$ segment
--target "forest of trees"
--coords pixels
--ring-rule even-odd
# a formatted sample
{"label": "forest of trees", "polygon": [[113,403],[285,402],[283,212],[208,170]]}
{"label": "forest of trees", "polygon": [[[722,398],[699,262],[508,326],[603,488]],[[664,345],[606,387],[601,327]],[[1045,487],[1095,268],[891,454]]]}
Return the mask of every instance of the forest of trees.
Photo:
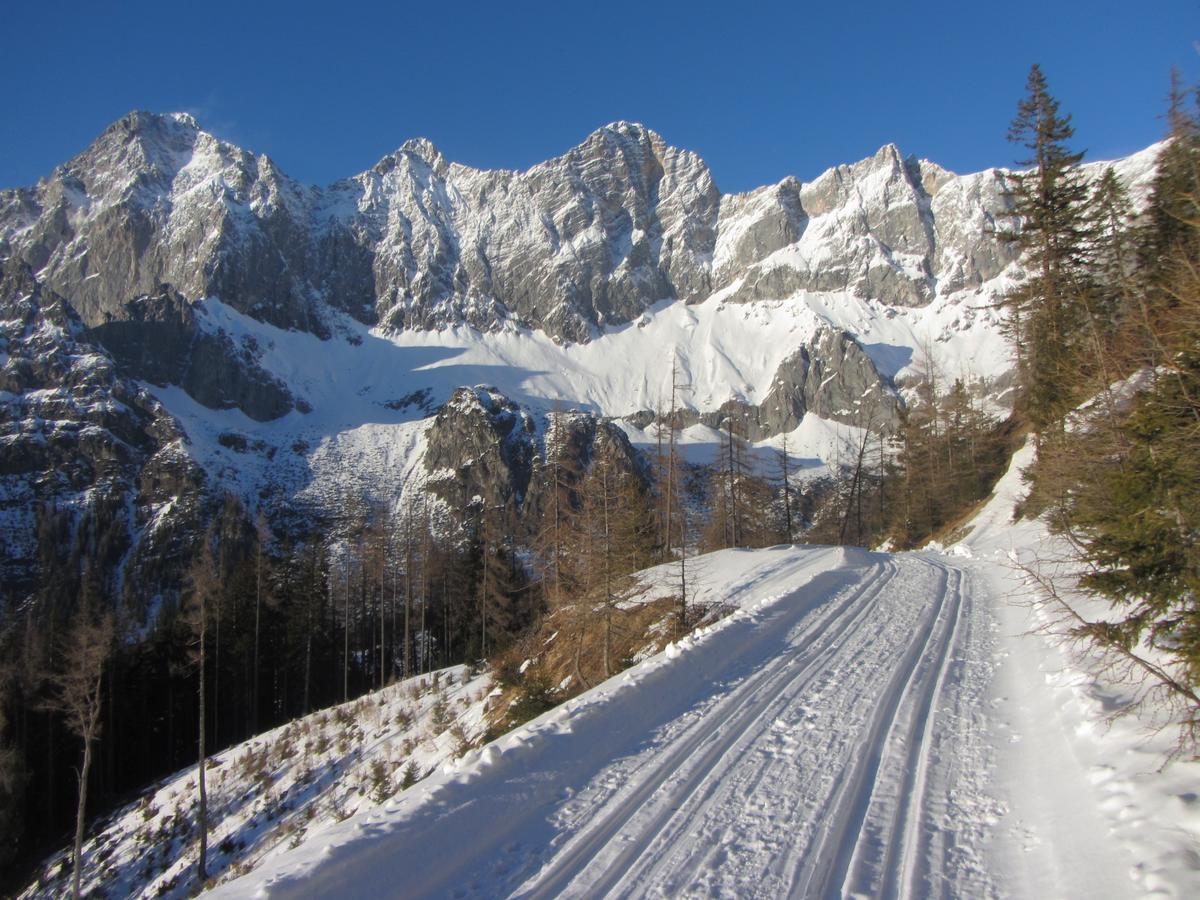
{"label": "forest of trees", "polygon": [[1129,676],[1181,726],[1180,751],[1194,754],[1200,734],[1200,295],[1200,120],[1197,116],[1197,93],[1172,78],[1167,118],[1169,131],[1147,207],[1136,216],[1126,192],[1111,170],[1088,183],[1077,168],[1082,156],[1068,146],[1074,131],[1035,65],[1009,136],[1029,152],[1023,163],[1034,167],[1012,179],[1014,225],[1011,235],[1023,252],[1027,278],[1004,302],[1011,309],[1014,344],[1021,349],[1019,417],[1035,430],[1039,460],[1026,474],[1032,489],[1026,513],[1047,513],[1054,529],[1068,539],[1084,572],[1077,586],[1108,602],[1109,615],[1089,617],[1061,586],[1043,578],[1071,634],[1096,650],[1113,671]]}
{"label": "forest of trees", "polygon": [[[1085,181],[1069,142],[1073,132],[1035,66],[1010,136],[1025,149],[1023,173],[1011,176],[1012,227],[1004,234],[1021,248],[1028,276],[1004,301],[1019,356],[1016,413],[1006,422],[985,415],[969,378],[920,361],[898,428],[852,428],[834,478],[801,482],[784,445],[773,457],[751,447],[734,418],[726,419],[713,466],[689,466],[678,450],[676,397],[660,416],[659,447],[641,466],[622,461],[602,429],[583,458],[568,446],[561,413],[550,414],[542,456],[534,462],[537,508],[472,506],[452,514],[433,497],[412,491],[397,507],[346,500],[339,516],[273,534],[266,515],[230,495],[215,503],[210,526],[191,549],[187,577],[146,622],[121,617],[119,568],[102,523],[74,524],[65,510],[40,511],[39,539],[47,548],[40,592],[0,621],[0,867],[82,834],[85,814],[104,809],[156,778],[275,725],[401,679],[455,663],[494,660],[549,618],[574,657],[577,687],[620,670],[621,605],[636,587],[629,575],[653,563],[672,567],[678,631],[695,623],[695,553],[798,541],[910,548],[949,531],[990,491],[1024,432],[1036,433],[1039,450],[1027,512],[1046,512],[1090,567],[1083,586],[1111,599],[1120,617],[1104,623],[1078,619],[1074,631],[1152,675],[1184,708],[1193,739],[1200,724],[1200,618],[1195,607],[1200,578],[1200,132],[1189,91],[1171,90],[1170,135],[1148,210],[1137,218],[1113,173]],[[1148,640],[1160,656],[1139,654]]]}

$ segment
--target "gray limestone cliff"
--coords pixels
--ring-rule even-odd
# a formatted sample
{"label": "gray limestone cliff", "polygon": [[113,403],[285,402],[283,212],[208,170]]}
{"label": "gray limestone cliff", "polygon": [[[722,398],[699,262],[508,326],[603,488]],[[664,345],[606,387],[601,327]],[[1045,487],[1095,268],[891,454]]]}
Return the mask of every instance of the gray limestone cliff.
{"label": "gray limestone cliff", "polygon": [[88,326],[125,315],[127,302],[169,284],[191,300],[213,297],[268,323],[326,334],[332,311],[398,328],[427,329],[462,321],[486,330],[510,323],[543,329],[560,341],[587,342],[598,329],[632,321],[659,300],[696,302],[725,287],[733,301],[785,297],[800,290],[844,290],[892,304],[920,306],[940,290],[978,285],[1002,271],[1016,252],[982,227],[1007,210],[1001,172],[959,177],[886,146],[867,160],[830,170],[808,184],[792,178],[747,194],[721,195],[704,161],[641,125],[619,122],[600,129],[567,153],[524,171],[480,170],[449,162],[426,140],[409,141],[368,171],[325,188],[304,186],[284,175],[272,161],[209,135],[189,116],[136,113],[112,125],[89,148],[33,187],[0,192],[0,257],[20,257],[49,288],[69,297]]}
{"label": "gray limestone cliff", "polygon": [[104,568],[109,581],[104,587],[132,610],[145,611],[161,584],[181,581],[182,552],[202,528],[205,475],[187,453],[184,436],[169,413],[143,389],[119,373],[118,367],[102,349],[87,341],[85,327],[67,300],[41,285],[25,265],[12,259],[0,266],[0,581],[4,586],[0,600],[12,601],[39,586],[46,590],[62,567],[77,572],[83,561]]}
{"label": "gray limestone cliff", "polygon": [[426,449],[423,460],[428,490],[465,519],[485,509],[505,508],[526,519],[535,520],[548,499],[547,472],[551,460],[560,464],[565,485],[575,487],[588,467],[601,455],[647,483],[650,474],[622,430],[611,422],[587,412],[565,411],[547,413],[541,420],[490,386],[458,389],[436,414],[426,434]]}

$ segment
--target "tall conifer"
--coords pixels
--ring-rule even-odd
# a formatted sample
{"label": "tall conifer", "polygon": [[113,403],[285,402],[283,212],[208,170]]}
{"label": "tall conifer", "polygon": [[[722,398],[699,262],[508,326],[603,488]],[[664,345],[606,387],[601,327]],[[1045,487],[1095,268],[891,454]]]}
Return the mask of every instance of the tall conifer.
{"label": "tall conifer", "polygon": [[1009,140],[1025,148],[1028,154],[1017,162],[1032,169],[1012,176],[1010,195],[1016,224],[1008,236],[1021,247],[1028,276],[1003,302],[1011,310],[1014,335],[1022,350],[1021,369],[1026,411],[1034,428],[1043,433],[1072,406],[1074,398],[1073,359],[1086,318],[1084,310],[1085,266],[1090,233],[1087,214],[1088,186],[1077,166],[1084,157],[1067,146],[1074,133],[1070,115],[1060,115],[1058,101],[1050,95],[1044,74],[1036,63],[1029,72],[1026,97],[1021,101],[1008,133]]}

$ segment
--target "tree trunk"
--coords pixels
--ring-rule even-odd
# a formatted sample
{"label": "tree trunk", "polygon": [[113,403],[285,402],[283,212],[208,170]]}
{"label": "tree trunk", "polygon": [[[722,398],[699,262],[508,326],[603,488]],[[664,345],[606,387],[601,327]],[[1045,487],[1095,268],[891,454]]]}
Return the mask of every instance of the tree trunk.
{"label": "tree trunk", "polygon": [[350,597],[350,576],[348,570],[345,581],[344,614],[343,664],[343,702],[348,701],[349,646],[350,621],[349,617]]}
{"label": "tree trunk", "polygon": [[79,777],[78,801],[73,851],[73,867],[72,894],[73,900],[77,900],[81,896],[82,852],[89,771],[91,763],[92,750],[90,737],[85,737],[83,759]]}
{"label": "tree trunk", "polygon": [[256,569],[256,590],[254,632],[252,692],[251,733],[258,734],[258,728],[260,704],[259,686],[260,688],[259,673],[260,660],[259,656],[260,642],[260,617],[262,586],[262,552],[260,543]]}
{"label": "tree trunk", "polygon": [[413,673],[411,658],[411,617],[413,594],[413,580],[412,576],[413,560],[412,511],[410,507],[406,520],[405,539],[406,544],[405,553],[405,590],[403,623],[404,631],[404,647],[403,651],[404,667],[404,678],[410,677]]}
{"label": "tree trunk", "polygon": [[198,813],[199,841],[198,879],[202,886],[207,880],[207,839],[208,835],[207,816],[206,765],[206,727],[205,723],[206,707],[205,701],[206,657],[205,641],[206,637],[206,599],[202,592],[201,596],[199,650],[198,723],[198,790],[199,798]]}

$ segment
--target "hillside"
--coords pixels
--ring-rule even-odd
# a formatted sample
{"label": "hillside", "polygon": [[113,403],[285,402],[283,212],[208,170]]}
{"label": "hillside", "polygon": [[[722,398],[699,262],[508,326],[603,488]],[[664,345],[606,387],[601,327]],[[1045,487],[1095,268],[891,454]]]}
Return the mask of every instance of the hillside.
{"label": "hillside", "polygon": [[[1030,629],[1046,616],[1037,604],[1013,602],[1030,592],[1012,561],[1044,559],[1049,547],[1041,524],[1010,522],[1028,452],[1023,452],[956,546],[897,555],[836,548],[790,547],[713,553],[696,561],[705,603],[719,599],[735,612],[495,741],[478,747],[490,679],[459,669],[402,684],[274,731],[220,754],[210,769],[225,808],[213,842],[234,841],[239,862],[219,877],[218,896],[426,896],[460,892],[492,896],[575,896],[672,894],[1043,896],[1093,897],[1188,896],[1200,887],[1194,848],[1200,829],[1193,789],[1198,763],[1155,771],[1169,734],[1147,738],[1138,720],[1105,721],[1129,690],[1090,675],[1068,646]],[[164,839],[187,818],[193,771],[168,780],[112,820],[88,846],[88,857],[114,868],[109,892],[185,895],[169,881],[193,863],[187,843]],[[132,873],[154,868],[158,852],[166,865],[157,881],[139,882]],[[649,586],[671,574],[653,569],[641,577]],[[435,737],[434,720],[459,728]]]}

